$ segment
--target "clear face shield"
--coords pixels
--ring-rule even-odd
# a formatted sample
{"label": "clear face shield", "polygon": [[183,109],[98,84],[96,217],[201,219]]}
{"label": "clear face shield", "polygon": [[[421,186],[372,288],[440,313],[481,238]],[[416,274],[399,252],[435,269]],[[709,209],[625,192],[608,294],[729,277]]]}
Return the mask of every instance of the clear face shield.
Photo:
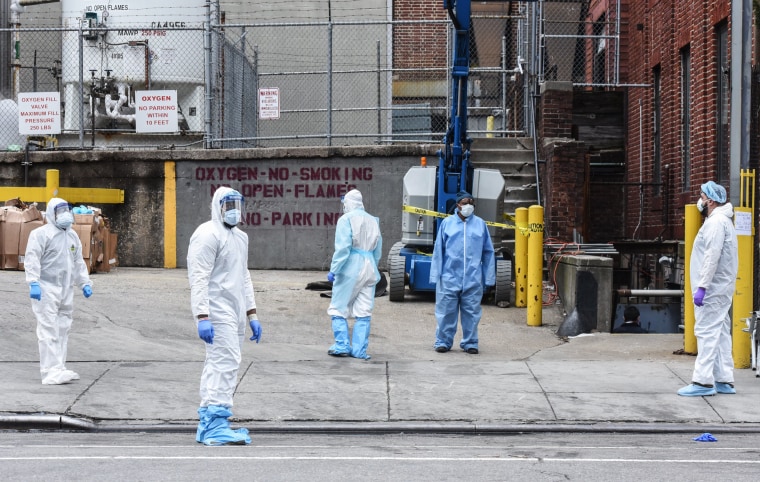
{"label": "clear face shield", "polygon": [[54,207],[54,223],[60,228],[65,229],[69,227],[73,224],[73,216],[70,204],[66,203],[61,203]]}
{"label": "clear face shield", "polygon": [[64,213],[71,213],[71,207],[69,203],[61,203],[54,207],[54,215],[56,220],[59,219],[59,216]]}
{"label": "clear face shield", "polygon": [[223,197],[221,201],[221,211],[222,217],[225,223],[231,226],[234,226],[240,223],[242,216],[243,197],[239,194],[231,194]]}

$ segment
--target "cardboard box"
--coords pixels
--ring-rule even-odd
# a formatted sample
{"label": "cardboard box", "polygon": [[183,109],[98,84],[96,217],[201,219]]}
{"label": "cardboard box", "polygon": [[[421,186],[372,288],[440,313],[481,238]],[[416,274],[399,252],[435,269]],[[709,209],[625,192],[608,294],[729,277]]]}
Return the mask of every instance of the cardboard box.
{"label": "cardboard box", "polygon": [[107,252],[107,258],[111,269],[112,269],[118,266],[117,245],[118,241],[118,237],[117,233],[111,232],[109,230],[109,238]]}
{"label": "cardboard box", "polygon": [[93,255],[97,256],[96,251],[97,251],[96,247],[95,234],[97,230],[93,224],[74,224],[72,227],[79,237],[82,245],[82,256],[89,273],[94,272],[94,267],[95,259]]}
{"label": "cardboard box", "polygon": [[88,224],[96,224],[96,214],[74,214],[74,223],[79,225]]}
{"label": "cardboard box", "polygon": [[30,233],[35,229],[44,225],[43,220],[33,220],[33,221],[22,223],[21,228],[19,243],[18,270],[24,270],[24,265],[25,253]]}
{"label": "cardboard box", "polygon": [[97,237],[99,244],[100,252],[96,258],[95,267],[95,271],[99,273],[106,272],[110,272],[110,266],[108,255],[110,247],[109,244],[111,240],[109,228],[104,223],[99,226]]}
{"label": "cardboard box", "polygon": [[19,248],[19,244],[21,232],[21,226],[23,223],[23,216],[22,212],[19,208],[11,206],[5,206],[0,209],[0,239],[2,239],[0,250],[0,269],[18,269]]}

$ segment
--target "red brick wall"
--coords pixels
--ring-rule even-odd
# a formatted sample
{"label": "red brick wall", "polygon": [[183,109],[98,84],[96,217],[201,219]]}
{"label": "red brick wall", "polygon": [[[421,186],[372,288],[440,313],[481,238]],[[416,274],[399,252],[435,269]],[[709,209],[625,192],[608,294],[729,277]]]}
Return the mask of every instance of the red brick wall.
{"label": "red brick wall", "polygon": [[546,144],[542,148],[542,154],[546,162],[543,174],[545,207],[544,214],[545,223],[544,230],[544,239],[554,238],[558,242],[573,241],[573,229],[581,230],[584,224],[583,216],[586,180],[586,154],[588,149],[585,143],[567,140],[568,142]]}
{"label": "red brick wall", "polygon": [[[716,25],[730,20],[730,0],[649,0],[643,1],[627,0],[625,11],[628,18],[626,37],[621,44],[621,65],[626,66],[621,82],[633,84],[652,84],[654,67],[659,66],[661,73],[661,168],[664,179],[654,179],[653,146],[653,88],[629,87],[627,150],[628,182],[636,183],[642,176],[645,186],[643,211],[644,215],[637,239],[652,239],[664,231],[666,221],[673,227],[669,230],[676,239],[683,236],[683,204],[695,202],[700,183],[716,177],[716,105],[717,93],[716,60]],[[691,97],[690,158],[691,168],[688,174],[691,186],[685,188],[682,158],[681,127],[682,121],[680,51],[686,45],[690,46],[691,64]],[[627,192],[626,235],[631,237],[638,223],[640,205],[638,187],[630,187]],[[660,196],[650,184],[665,181]]]}
{"label": "red brick wall", "polygon": [[[393,28],[393,64],[395,69],[412,68],[426,68],[446,66],[447,24],[412,24],[396,24]],[[434,20],[447,20],[447,12],[444,8],[441,0],[398,0],[393,2],[393,21]],[[413,72],[409,73],[400,72],[397,80],[418,80],[446,78],[448,73],[444,71],[427,73]]]}

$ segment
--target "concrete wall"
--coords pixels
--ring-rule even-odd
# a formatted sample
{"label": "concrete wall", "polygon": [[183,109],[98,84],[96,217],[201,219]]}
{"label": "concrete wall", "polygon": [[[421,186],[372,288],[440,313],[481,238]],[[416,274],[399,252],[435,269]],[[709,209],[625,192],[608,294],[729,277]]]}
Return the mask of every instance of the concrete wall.
{"label": "concrete wall", "polygon": [[[328,269],[332,254],[335,224],[341,212],[340,195],[354,187],[363,192],[367,211],[380,218],[384,247],[383,267],[388,249],[401,238],[402,178],[410,166],[418,164],[421,155],[436,163],[436,146],[366,146],[362,147],[181,151],[67,151],[30,153],[31,164],[27,169],[27,186],[44,186],[47,169],[59,169],[61,186],[124,189],[126,202],[122,205],[100,205],[105,215],[111,219],[112,229],[119,234],[118,254],[121,266],[164,267],[164,190],[166,161],[174,161],[176,176],[176,240],[177,266],[184,267],[189,239],[196,227],[210,218],[210,204],[213,191],[222,184],[241,190],[246,199],[246,220],[244,228],[250,239],[249,268],[257,269]],[[0,186],[24,186],[24,153],[0,153]],[[80,204],[83,200],[67,199],[71,203]]]}

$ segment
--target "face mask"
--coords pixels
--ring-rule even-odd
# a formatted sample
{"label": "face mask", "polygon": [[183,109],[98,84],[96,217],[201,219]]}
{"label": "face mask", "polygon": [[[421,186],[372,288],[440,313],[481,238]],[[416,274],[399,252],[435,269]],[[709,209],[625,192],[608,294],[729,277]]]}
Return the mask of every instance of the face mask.
{"label": "face mask", "polygon": [[461,214],[466,218],[472,215],[474,211],[474,206],[470,204],[469,204],[462,206],[460,209]]}
{"label": "face mask", "polygon": [[64,212],[57,216],[55,222],[56,226],[62,229],[67,229],[72,225],[73,221],[73,217],[72,213],[68,212]]}
{"label": "face mask", "polygon": [[225,224],[231,226],[235,226],[240,223],[241,217],[241,211],[236,209],[225,211],[224,216],[224,220]]}
{"label": "face mask", "polygon": [[703,201],[701,197],[697,202],[697,207],[700,213],[703,213],[706,207],[704,202]]}

